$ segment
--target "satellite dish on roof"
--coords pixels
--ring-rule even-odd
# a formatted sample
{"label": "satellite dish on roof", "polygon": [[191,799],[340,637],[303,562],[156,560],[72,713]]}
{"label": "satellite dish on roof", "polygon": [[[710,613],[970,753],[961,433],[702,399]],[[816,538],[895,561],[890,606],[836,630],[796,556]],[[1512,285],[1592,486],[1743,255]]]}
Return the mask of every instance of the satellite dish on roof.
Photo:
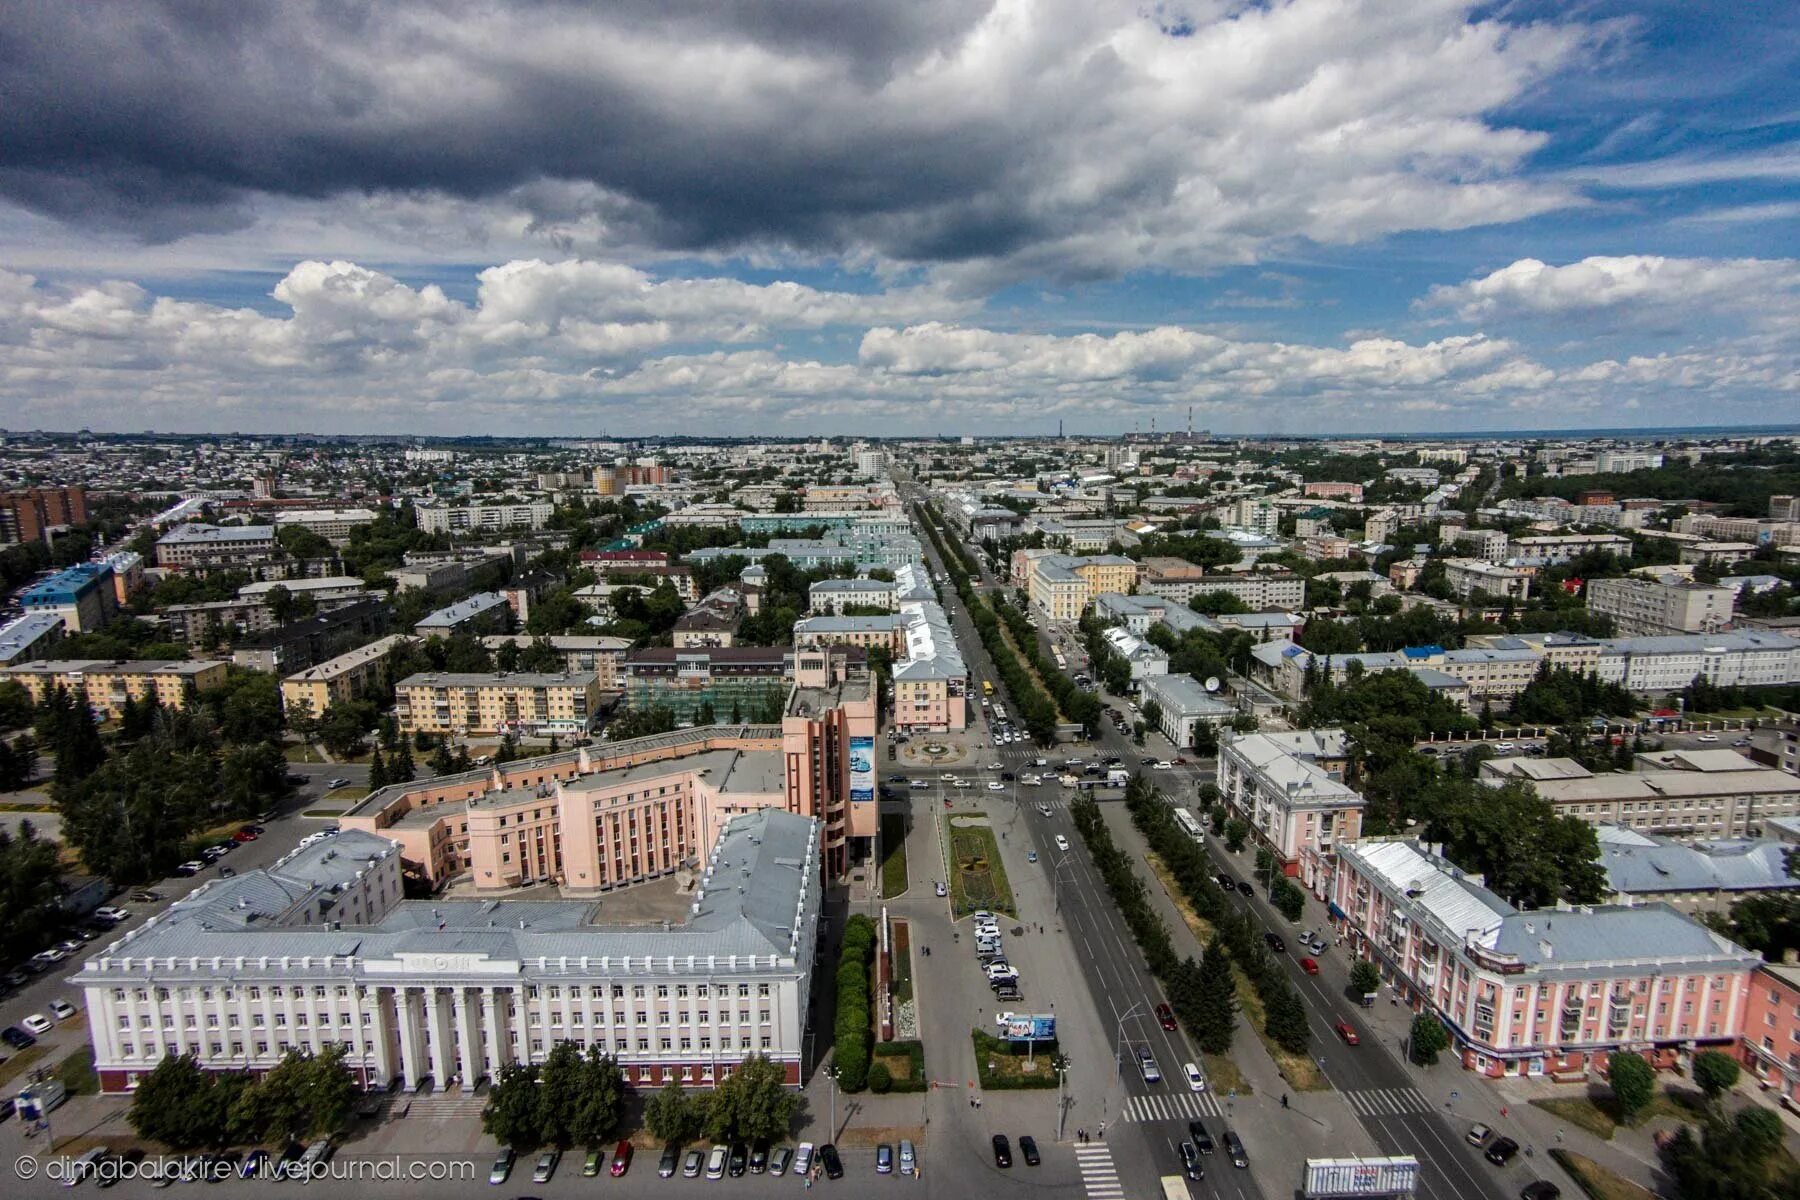
{"label": "satellite dish on roof", "polygon": [[1205,690],[1209,693],[1215,693],[1221,688],[1221,682],[1218,677],[1214,676],[1206,679],[1203,685]]}

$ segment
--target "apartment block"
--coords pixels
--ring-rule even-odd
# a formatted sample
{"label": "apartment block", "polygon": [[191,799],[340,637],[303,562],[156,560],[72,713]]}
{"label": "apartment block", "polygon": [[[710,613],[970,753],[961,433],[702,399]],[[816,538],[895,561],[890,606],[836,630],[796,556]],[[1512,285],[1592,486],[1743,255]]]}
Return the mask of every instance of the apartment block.
{"label": "apartment block", "polygon": [[0,494],[0,543],[11,543],[49,540],[51,530],[62,527],[85,524],[88,518],[84,487],[78,486],[54,488],[38,488]]}
{"label": "apartment block", "polygon": [[159,539],[155,547],[158,566],[188,571],[205,571],[222,568],[238,568],[259,565],[276,557],[278,550],[275,527],[266,525],[221,526],[195,522],[178,526]]}
{"label": "apartment block", "polygon": [[396,684],[394,714],[402,733],[443,734],[462,737],[510,734],[516,736],[579,735],[588,731],[597,709],[600,692],[595,674],[508,672],[459,674],[428,672],[411,675]]}
{"label": "apartment block", "polygon": [[1527,572],[1474,559],[1462,558],[1444,559],[1446,581],[1454,592],[1464,600],[1481,592],[1493,598],[1522,600],[1528,597],[1530,576]]}
{"label": "apartment block", "polygon": [[1106,592],[1130,592],[1136,588],[1139,566],[1134,560],[1116,555],[1096,555],[1090,556],[1050,555],[1032,561],[1028,589],[1030,601],[1053,619],[1070,622],[1076,621],[1093,597]]}
{"label": "apartment block", "polygon": [[572,673],[594,673],[600,692],[614,692],[620,689],[620,667],[632,644],[630,639],[610,636],[570,635],[535,636],[526,634],[484,636],[481,640],[484,646],[492,652],[498,652],[504,645],[511,644],[523,649],[540,642],[546,644],[563,658],[563,670]]}
{"label": "apartment block", "polygon": [[104,627],[120,610],[111,567],[107,564],[90,562],[69,567],[19,593],[19,603],[28,615],[45,615],[58,617],[67,631],[72,633],[91,632]]}
{"label": "apartment block", "polygon": [[429,614],[415,625],[414,632],[421,637],[447,637],[459,632],[478,633],[507,626],[512,621],[512,610],[505,596],[498,592],[486,592],[472,596]]}
{"label": "apartment block", "polygon": [[1635,692],[1652,694],[1683,689],[1697,677],[1719,686],[1776,686],[1800,681],[1800,642],[1774,633],[1747,630],[1740,632],[1607,639],[1594,671],[1603,681],[1619,683]]}
{"label": "apartment block", "polygon": [[321,716],[329,707],[383,692],[388,679],[389,664],[393,651],[417,639],[403,634],[394,634],[349,651],[327,661],[289,675],[283,679],[281,691],[284,710],[290,719]]}
{"label": "apartment block", "polygon": [[46,659],[65,636],[65,627],[61,616],[51,611],[24,615],[0,628],[0,667]]}
{"label": "apartment block", "polygon": [[1520,911],[1428,847],[1405,840],[1383,839],[1341,846],[1329,911],[1357,956],[1375,961],[1400,1000],[1443,1021],[1464,1068],[1484,1075],[1577,1077],[1603,1068],[1613,1053],[1642,1053],[1655,1067],[1677,1067],[1699,1049],[1734,1046],[1743,1031],[1758,957],[1666,905],[1589,906]]}
{"label": "apartment block", "polygon": [[224,684],[229,666],[225,661],[111,660],[44,660],[0,669],[0,679],[20,682],[36,704],[58,686],[73,695],[83,696],[101,719],[117,719],[127,701],[141,702],[152,697],[162,708],[183,709],[191,696]]}
{"label": "apartment block", "polygon": [[1587,611],[1612,618],[1615,634],[1621,637],[1653,636],[1712,632],[1722,628],[1731,621],[1735,600],[1734,590],[1724,586],[1677,582],[1664,582],[1638,577],[1591,579],[1584,590]]}
{"label": "apartment block", "polygon": [[1348,741],[1342,729],[1315,729],[1285,733],[1261,733],[1221,737],[1215,779],[1228,809],[1250,826],[1254,843],[1273,852],[1283,872],[1319,895],[1329,885],[1334,857],[1342,845],[1359,837],[1364,798],[1342,781],[1348,758]]}
{"label": "apartment block", "polygon": [[1185,604],[1197,596],[1219,593],[1234,596],[1255,611],[1298,610],[1305,604],[1305,578],[1297,574],[1284,571],[1256,571],[1228,574],[1209,574],[1203,568],[1181,559],[1154,556],[1144,560],[1141,591]]}
{"label": "apartment block", "polygon": [[1760,836],[1766,821],[1800,815],[1800,778],[1756,763],[1731,750],[1686,750],[1639,756],[1633,771],[1596,773],[1569,759],[1512,757],[1483,762],[1479,780],[1497,786],[1508,780],[1525,780],[1560,813],[1593,824],[1677,837],[1724,838]]}

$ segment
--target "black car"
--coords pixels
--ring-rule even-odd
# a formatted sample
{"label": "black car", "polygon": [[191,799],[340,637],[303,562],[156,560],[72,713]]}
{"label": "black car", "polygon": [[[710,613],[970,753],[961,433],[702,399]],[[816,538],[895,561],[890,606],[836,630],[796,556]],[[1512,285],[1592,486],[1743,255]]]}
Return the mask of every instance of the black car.
{"label": "black car", "polygon": [[1200,1163],[1198,1152],[1192,1142],[1184,1141],[1179,1144],[1179,1152],[1183,1163],[1184,1173],[1188,1180],[1199,1180],[1204,1178],[1204,1170]]}
{"label": "black car", "polygon": [[1539,1180],[1527,1184],[1520,1192],[1521,1200],[1559,1200],[1560,1190],[1558,1186],[1548,1181]]}
{"label": "black car", "polygon": [[1022,1157],[1026,1165],[1034,1167],[1040,1165],[1040,1155],[1034,1138],[1028,1134],[1019,1138],[1019,1146]]}
{"label": "black car", "polygon": [[1273,932],[1265,933],[1264,939],[1270,950],[1278,954],[1285,954],[1286,948],[1284,940]]}
{"label": "black car", "polygon": [[1239,881],[1236,885],[1237,890],[1245,897],[1254,897],[1254,889],[1251,883],[1247,881]]}
{"label": "black car", "polygon": [[992,1148],[996,1167],[1004,1169],[1012,1167],[1012,1158],[1010,1144],[1005,1134],[995,1134],[992,1138]]}
{"label": "black car", "polygon": [[735,1143],[730,1147],[728,1162],[728,1174],[732,1177],[742,1177],[746,1172],[748,1161],[748,1151],[745,1145],[741,1143]]}
{"label": "black car", "polygon": [[0,1039],[16,1049],[22,1050],[35,1044],[36,1038],[18,1026],[9,1026],[0,1032]]}
{"label": "black car", "polygon": [[1016,781],[1016,777],[1015,773],[1008,771],[1004,771],[999,775],[1002,782],[1012,782]]}
{"label": "black car", "polygon": [[679,1149],[674,1142],[666,1144],[659,1161],[658,1174],[660,1178],[669,1178],[673,1176],[678,1168],[680,1156]]}
{"label": "black car", "polygon": [[770,1148],[768,1141],[758,1141],[751,1146],[749,1161],[749,1168],[751,1173],[760,1174],[765,1173],[768,1165]]}
{"label": "black car", "polygon": [[1236,1168],[1247,1168],[1248,1164],[1247,1154],[1239,1137],[1234,1131],[1226,1130],[1223,1135],[1224,1149]]}
{"label": "black car", "polygon": [[1215,1145],[1212,1137],[1202,1122],[1198,1120],[1191,1120],[1188,1124],[1188,1131],[1192,1142],[1199,1153],[1204,1154],[1211,1154],[1215,1152]]}
{"label": "black car", "polygon": [[1499,1166],[1504,1166],[1518,1154],[1519,1144],[1513,1139],[1506,1137],[1500,1137],[1491,1142],[1484,1152],[1484,1156],[1491,1162]]}
{"label": "black car", "polygon": [[819,1148],[818,1157],[823,1166],[827,1178],[833,1180],[842,1179],[844,1172],[843,1165],[834,1144],[826,1143]]}
{"label": "black car", "polygon": [[1223,872],[1217,874],[1217,881],[1220,887],[1228,892],[1235,890],[1237,881],[1229,873]]}

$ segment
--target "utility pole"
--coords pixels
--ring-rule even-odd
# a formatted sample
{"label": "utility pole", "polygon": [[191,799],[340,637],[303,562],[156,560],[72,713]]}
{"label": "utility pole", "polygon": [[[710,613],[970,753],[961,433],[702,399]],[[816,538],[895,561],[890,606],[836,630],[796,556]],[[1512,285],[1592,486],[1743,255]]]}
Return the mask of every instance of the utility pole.
{"label": "utility pole", "polygon": [[1071,1059],[1065,1054],[1058,1053],[1052,1064],[1057,1073],[1058,1081],[1058,1121],[1057,1138],[1059,1142],[1064,1139],[1067,1109],[1067,1103],[1065,1097],[1065,1088],[1066,1076],[1071,1065]]}
{"label": "utility pole", "polygon": [[835,1141],[838,1132],[836,1118],[836,1101],[837,1085],[840,1074],[840,1067],[834,1062],[825,1068],[824,1072],[830,1083],[831,1107],[831,1122],[829,1127],[831,1140]]}

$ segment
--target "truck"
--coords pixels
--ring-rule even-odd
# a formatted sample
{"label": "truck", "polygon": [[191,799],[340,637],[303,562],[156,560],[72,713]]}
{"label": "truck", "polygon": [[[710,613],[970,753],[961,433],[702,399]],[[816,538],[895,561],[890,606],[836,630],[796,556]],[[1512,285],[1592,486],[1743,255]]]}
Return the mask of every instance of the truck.
{"label": "truck", "polygon": [[1130,779],[1130,774],[1122,768],[1113,768],[1107,771],[1106,784],[1110,787],[1123,787],[1128,786]]}
{"label": "truck", "polygon": [[1080,778],[1073,774],[1065,773],[1060,776],[1059,781],[1060,785],[1065,788],[1077,788],[1081,782]]}

